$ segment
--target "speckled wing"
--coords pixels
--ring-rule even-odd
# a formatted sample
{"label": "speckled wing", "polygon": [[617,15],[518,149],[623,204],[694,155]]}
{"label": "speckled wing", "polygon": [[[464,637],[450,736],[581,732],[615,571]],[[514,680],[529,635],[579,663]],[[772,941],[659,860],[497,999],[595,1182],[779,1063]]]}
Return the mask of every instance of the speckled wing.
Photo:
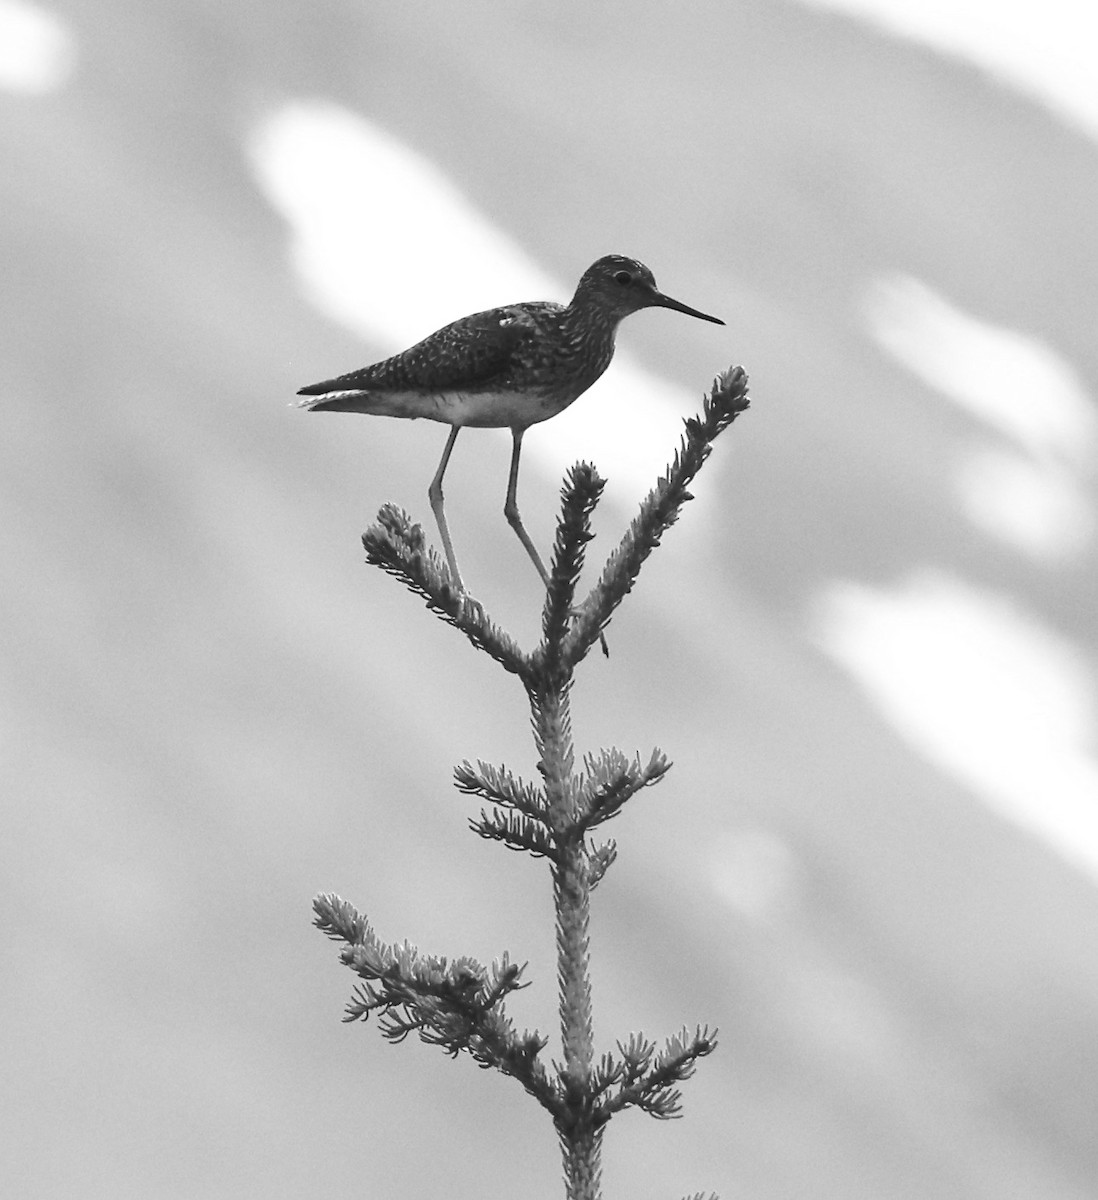
{"label": "speckled wing", "polygon": [[443,393],[491,388],[506,384],[516,364],[521,361],[523,349],[537,333],[525,310],[531,306],[492,309],[470,315],[440,329],[400,354],[350,373],[302,388],[298,394],[308,396],[350,391]]}

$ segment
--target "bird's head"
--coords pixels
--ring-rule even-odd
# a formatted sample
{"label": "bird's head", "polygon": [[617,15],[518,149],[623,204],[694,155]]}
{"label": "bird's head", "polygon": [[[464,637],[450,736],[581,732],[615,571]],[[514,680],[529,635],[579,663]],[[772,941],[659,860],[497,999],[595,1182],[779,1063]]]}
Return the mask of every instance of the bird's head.
{"label": "bird's head", "polygon": [[649,268],[637,260],[619,255],[608,255],[599,259],[586,270],[579,283],[571,307],[597,306],[616,320],[646,307],[664,307],[710,322],[724,325],[723,321],[686,305],[660,292]]}

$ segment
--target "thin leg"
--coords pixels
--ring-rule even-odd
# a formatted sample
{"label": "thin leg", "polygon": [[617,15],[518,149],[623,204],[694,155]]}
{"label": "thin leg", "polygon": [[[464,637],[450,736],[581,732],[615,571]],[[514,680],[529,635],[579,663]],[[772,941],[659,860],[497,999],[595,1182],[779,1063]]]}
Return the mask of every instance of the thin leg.
{"label": "thin leg", "polygon": [[538,552],[523,525],[517,504],[517,493],[518,475],[521,446],[524,429],[512,428],[513,448],[507,493],[504,509],[505,516],[525,548],[547,588],[550,582],[548,573]]}
{"label": "thin leg", "polygon": [[[510,468],[507,493],[504,510],[506,518],[519,537],[540,575],[547,590],[550,583],[549,575],[538,552],[523,525],[517,504],[517,493],[518,475],[521,445],[524,429],[512,429],[513,439],[513,450]],[[599,640],[604,656],[609,657],[608,648],[604,634],[600,631]]]}
{"label": "thin leg", "polygon": [[453,425],[451,430],[437,470],[428,490],[429,501],[441,535],[444,550],[452,580],[459,592],[464,593],[465,589],[458,566],[444,512],[442,481],[454,445],[460,429],[459,425]]}

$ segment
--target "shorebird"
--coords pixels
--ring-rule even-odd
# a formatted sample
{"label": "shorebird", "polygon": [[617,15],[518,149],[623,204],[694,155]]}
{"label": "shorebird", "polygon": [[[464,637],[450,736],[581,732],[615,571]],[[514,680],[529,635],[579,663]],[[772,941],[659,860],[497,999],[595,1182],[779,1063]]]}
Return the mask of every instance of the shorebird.
{"label": "shorebird", "polygon": [[428,489],[429,502],[437,522],[453,584],[465,593],[444,511],[442,481],[457,437],[462,427],[510,428],[513,444],[504,513],[547,587],[550,575],[522,522],[516,498],[522,439],[528,427],[551,418],[567,408],[603,374],[613,357],[616,328],[624,317],[646,307],[664,307],[719,325],[725,322],[660,293],[649,268],[635,259],[609,254],[586,269],[568,306],[544,300],[515,304],[472,314],[445,326],[403,352],[375,364],[299,389],[300,406],[312,411],[352,412],[439,421],[451,427],[439,465]]}

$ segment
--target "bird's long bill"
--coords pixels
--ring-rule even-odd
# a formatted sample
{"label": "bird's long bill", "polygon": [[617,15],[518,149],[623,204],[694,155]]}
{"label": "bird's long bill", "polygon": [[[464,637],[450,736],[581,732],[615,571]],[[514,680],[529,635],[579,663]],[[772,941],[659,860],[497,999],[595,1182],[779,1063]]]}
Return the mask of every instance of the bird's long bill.
{"label": "bird's long bill", "polygon": [[653,305],[665,307],[709,322],[724,325],[724,321],[719,318],[706,314],[668,296],[654,289],[653,294]]}

